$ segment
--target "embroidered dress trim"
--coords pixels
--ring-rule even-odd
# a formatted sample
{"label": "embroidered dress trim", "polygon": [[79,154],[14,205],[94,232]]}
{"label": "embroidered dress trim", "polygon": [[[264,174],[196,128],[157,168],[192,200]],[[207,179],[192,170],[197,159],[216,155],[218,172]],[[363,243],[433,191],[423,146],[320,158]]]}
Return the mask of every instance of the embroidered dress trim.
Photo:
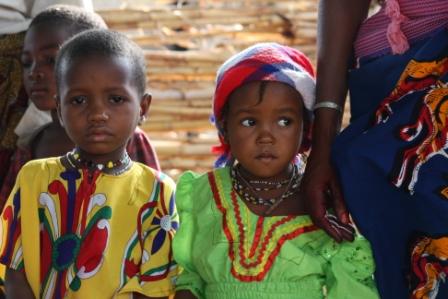
{"label": "embroidered dress trim", "polygon": [[228,254],[232,264],[231,271],[232,275],[239,280],[247,282],[254,281],[262,281],[272,266],[284,243],[288,240],[293,239],[304,233],[310,232],[319,229],[309,220],[308,222],[299,224],[293,221],[298,217],[296,216],[266,217],[258,216],[253,239],[250,243],[246,238],[251,235],[249,231],[250,227],[250,222],[245,227],[241,211],[245,210],[247,214],[245,218],[249,221],[250,215],[247,207],[241,205],[236,193],[233,189],[230,193],[231,200],[226,200],[225,194],[222,185],[218,176],[213,173],[209,173],[208,176],[211,188],[216,205],[223,216],[223,229],[226,237],[229,243],[229,252]]}

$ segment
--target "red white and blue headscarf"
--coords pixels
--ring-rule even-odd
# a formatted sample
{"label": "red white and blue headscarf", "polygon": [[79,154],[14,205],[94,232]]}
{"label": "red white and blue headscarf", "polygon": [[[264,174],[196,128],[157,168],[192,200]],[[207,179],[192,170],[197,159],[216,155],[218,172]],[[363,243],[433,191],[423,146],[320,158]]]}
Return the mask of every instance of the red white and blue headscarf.
{"label": "red white and blue headscarf", "polygon": [[[270,81],[281,82],[290,86],[299,92],[303,99],[303,104],[309,115],[308,119],[311,122],[312,118],[312,110],[315,100],[315,77],[313,68],[308,58],[301,52],[293,48],[274,43],[259,43],[244,50],[229,58],[219,69],[217,73],[216,83],[216,87],[213,100],[213,113],[212,120],[217,128],[221,144],[213,148],[213,152],[220,155],[215,164],[216,167],[226,166],[233,161],[231,155],[229,146],[224,142],[223,130],[220,126],[220,122],[222,115],[222,110],[232,92],[239,87],[248,83],[256,81]],[[311,123],[307,123],[305,123],[302,143],[299,153],[307,152],[310,146],[311,130]]]}

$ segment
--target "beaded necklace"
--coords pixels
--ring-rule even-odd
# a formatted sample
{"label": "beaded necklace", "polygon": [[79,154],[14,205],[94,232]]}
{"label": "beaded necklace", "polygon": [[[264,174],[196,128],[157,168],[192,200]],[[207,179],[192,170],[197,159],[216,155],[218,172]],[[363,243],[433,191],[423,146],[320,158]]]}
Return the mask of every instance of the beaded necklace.
{"label": "beaded necklace", "polygon": [[[255,191],[267,191],[276,189],[280,189],[283,186],[289,183],[290,179],[284,179],[286,180],[278,181],[258,180],[249,180],[248,182],[252,187]],[[259,187],[255,185],[264,185],[263,187]]]}
{"label": "beaded necklace", "polygon": [[114,161],[110,161],[104,164],[100,163],[96,163],[90,160],[83,158],[80,153],[78,147],[69,152],[65,156],[65,157],[70,166],[74,168],[84,168],[88,170],[95,171],[100,171],[112,175],[117,176],[123,173],[129,169],[132,165],[132,161],[129,156],[127,152],[125,151],[122,157],[118,160]]}
{"label": "beaded necklace", "polygon": [[[246,180],[239,170],[239,163],[231,168],[230,174],[231,176],[233,189],[239,194],[241,198],[247,202],[257,205],[270,206],[264,213],[266,217],[285,200],[298,191],[302,179],[302,175],[295,164],[290,178],[280,182],[258,181],[250,181]],[[284,192],[280,196],[266,199],[257,195],[257,192],[262,191],[266,191],[279,188],[287,184]],[[269,186],[264,188],[253,187],[254,182],[261,184],[267,183],[276,187],[273,188]],[[286,181],[286,183],[282,182]]]}

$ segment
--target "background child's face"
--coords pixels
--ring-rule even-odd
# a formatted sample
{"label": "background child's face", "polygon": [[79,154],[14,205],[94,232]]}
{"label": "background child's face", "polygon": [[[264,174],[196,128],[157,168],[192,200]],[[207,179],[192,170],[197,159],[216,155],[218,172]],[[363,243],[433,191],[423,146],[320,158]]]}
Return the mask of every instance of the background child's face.
{"label": "background child's face", "polygon": [[24,46],[21,57],[23,68],[23,80],[25,88],[30,100],[35,104],[38,109],[43,110],[49,110],[56,109],[55,94],[56,96],[56,86],[54,72],[53,70],[56,56],[60,46],[70,36],[63,27],[55,28],[53,26],[42,24],[30,28],[26,34],[24,42]]}
{"label": "background child's face", "polygon": [[134,83],[132,73],[133,69],[128,59],[120,57],[91,56],[86,58],[79,58],[69,62],[65,61],[62,62],[61,80],[58,89],[59,104],[58,109],[62,122],[69,136],[76,145],[80,147],[86,158],[101,163],[119,159],[125,149],[127,141],[134,131],[140,117],[147,111],[150,101],[150,95],[144,95],[143,99]]}
{"label": "background child's face", "polygon": [[232,154],[241,164],[246,171],[255,176],[265,178],[284,175],[297,152],[302,139],[303,115],[302,99],[299,93],[287,85],[277,82],[268,82],[260,103],[260,82],[252,82],[236,89],[232,94],[229,100],[229,108],[225,125],[226,139],[230,146]]}

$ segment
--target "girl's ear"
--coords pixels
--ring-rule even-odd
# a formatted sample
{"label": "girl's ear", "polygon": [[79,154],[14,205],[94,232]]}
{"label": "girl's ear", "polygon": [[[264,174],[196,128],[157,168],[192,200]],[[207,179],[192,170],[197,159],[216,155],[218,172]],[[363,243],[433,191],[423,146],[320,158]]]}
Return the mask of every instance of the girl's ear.
{"label": "girl's ear", "polygon": [[55,95],[54,98],[56,102],[56,108],[59,121],[61,126],[64,127],[64,123],[63,122],[61,110],[60,99],[59,95]]}
{"label": "girl's ear", "polygon": [[228,136],[227,131],[226,124],[224,120],[220,120],[219,119],[218,124],[219,129],[220,127],[219,134],[222,137],[220,138],[223,143],[228,144]]}

